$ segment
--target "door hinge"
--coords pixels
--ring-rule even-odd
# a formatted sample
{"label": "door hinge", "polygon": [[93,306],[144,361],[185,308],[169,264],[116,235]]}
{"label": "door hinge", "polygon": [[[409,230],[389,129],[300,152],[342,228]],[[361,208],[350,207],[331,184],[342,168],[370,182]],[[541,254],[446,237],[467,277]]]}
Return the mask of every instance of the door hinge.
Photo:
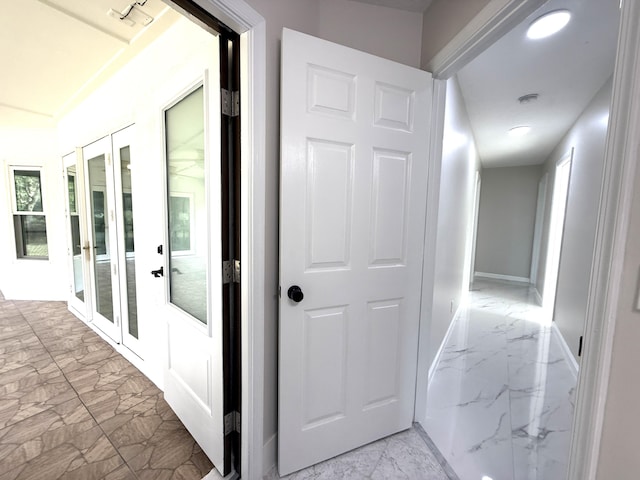
{"label": "door hinge", "polygon": [[231,117],[235,117],[239,115],[240,106],[239,99],[239,91],[230,91],[221,87],[221,107],[223,115]]}
{"label": "door hinge", "polygon": [[222,272],[223,280],[223,284],[234,283],[240,283],[240,260],[230,260],[228,261],[223,261],[223,267]]}
{"label": "door hinge", "polygon": [[240,413],[236,411],[233,411],[225,415],[224,420],[224,436],[228,435],[234,432],[240,433],[241,427],[241,420]]}

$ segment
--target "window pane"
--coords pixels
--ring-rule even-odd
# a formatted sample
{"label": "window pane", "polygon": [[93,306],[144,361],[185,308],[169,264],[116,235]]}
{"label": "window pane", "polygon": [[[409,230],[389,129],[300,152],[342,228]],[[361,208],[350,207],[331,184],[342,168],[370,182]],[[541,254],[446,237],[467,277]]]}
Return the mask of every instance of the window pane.
{"label": "window pane", "polygon": [[136,282],[135,259],[134,231],[131,176],[130,163],[130,147],[127,146],[120,149],[121,169],[121,180],[123,191],[123,202],[124,236],[126,255],[126,287],[128,314],[128,330],[129,334],[136,338],[139,338],[137,315],[137,301]]}
{"label": "window pane", "polygon": [[70,213],[77,213],[76,194],[75,175],[71,173],[72,169],[75,174],[75,166],[67,168],[68,176],[67,178],[68,182],[68,188],[69,210]]}
{"label": "window pane", "polygon": [[181,197],[171,196],[170,199],[170,232],[171,247],[173,252],[183,251],[187,251],[191,250],[191,203],[189,197]]}
{"label": "window pane", "polygon": [[14,177],[16,200],[17,211],[24,212],[43,212],[40,175],[40,171],[30,171],[14,170]]}
{"label": "window pane", "polygon": [[46,228],[46,217],[42,215],[14,215],[14,223],[16,238],[16,244],[18,257],[48,258],[48,252]]}
{"label": "window pane", "polygon": [[109,231],[111,227],[108,216],[109,209],[108,198],[105,194],[106,182],[106,160],[104,154],[88,160],[89,183],[88,187],[91,192],[91,212],[90,217],[93,221],[92,229],[94,250],[93,258],[94,270],[95,300],[96,304],[94,308],[108,320],[114,323],[113,296],[113,281],[111,269],[111,246],[109,242]]}
{"label": "window pane", "polygon": [[[206,220],[207,216],[206,199],[204,151],[204,107],[203,88],[202,86],[165,112],[168,192],[170,192],[168,206],[169,251],[170,269],[170,302],[202,322],[207,323],[207,235]],[[181,196],[172,195],[173,192],[182,192]]]}

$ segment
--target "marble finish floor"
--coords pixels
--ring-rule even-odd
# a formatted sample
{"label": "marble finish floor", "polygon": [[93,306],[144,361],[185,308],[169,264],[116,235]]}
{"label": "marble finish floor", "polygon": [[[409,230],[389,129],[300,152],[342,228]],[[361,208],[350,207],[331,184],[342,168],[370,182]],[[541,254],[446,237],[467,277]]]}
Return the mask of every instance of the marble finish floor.
{"label": "marble finish floor", "polygon": [[439,453],[428,446],[429,439],[419,425],[408,430],[382,439],[321,463],[283,477],[279,476],[275,467],[269,474],[265,476],[263,480],[362,480],[366,479],[379,480],[391,479],[398,480],[458,480],[443,459],[439,458]]}
{"label": "marble finish floor", "polygon": [[536,303],[530,287],[490,281],[474,282],[468,303],[453,325],[431,379],[428,396],[426,431],[461,480],[560,480],[565,478],[569,452],[576,380],[576,373],[566,357],[557,331],[545,322],[542,310]]}
{"label": "marble finish floor", "polygon": [[213,468],[210,462],[164,400],[162,392],[149,380],[83,323],[72,315],[63,302],[7,301],[0,293],[0,480],[46,480],[67,479],[90,480],[199,480]]}

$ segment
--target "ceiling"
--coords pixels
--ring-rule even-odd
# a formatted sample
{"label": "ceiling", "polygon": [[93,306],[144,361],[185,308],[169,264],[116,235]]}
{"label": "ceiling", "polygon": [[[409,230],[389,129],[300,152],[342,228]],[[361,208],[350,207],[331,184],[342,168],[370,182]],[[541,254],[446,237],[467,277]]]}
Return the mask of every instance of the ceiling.
{"label": "ceiling", "polygon": [[[458,72],[458,78],[474,134],[478,153],[484,167],[527,165],[543,163],[591,100],[613,73],[619,25],[619,0],[550,0],[549,2]],[[525,35],[530,23],[544,13],[559,9],[569,9],[573,15],[566,28],[546,39],[530,40]],[[530,125],[532,130],[523,137],[508,136],[508,129],[519,125]],[[539,100],[521,105],[516,99],[530,93],[539,93]]]}
{"label": "ceiling", "polygon": [[[3,2],[3,13],[0,17],[0,61],[3,65],[0,80],[0,126],[48,126],[76,105],[147,45],[170,27],[181,15],[170,9],[160,0],[149,0],[142,6],[136,7],[124,21],[108,16],[110,8],[122,14],[133,0],[20,0]],[[154,18],[147,27],[142,25],[143,12]],[[131,19],[137,21],[131,26],[124,23]]]}
{"label": "ceiling", "polygon": [[[613,71],[619,16],[618,0],[550,0],[546,5],[460,71],[458,76],[483,166],[524,165],[542,163]],[[0,19],[0,60],[4,68],[0,80],[0,126],[50,126],[74,107],[130,59],[171,26],[181,16],[159,0],[149,0],[140,8],[155,19],[145,28],[139,22],[129,27],[106,13],[111,9],[124,13],[132,0],[20,0],[3,2],[4,12]],[[531,21],[542,13],[564,7],[572,11],[573,17],[566,29],[551,37],[536,42],[525,39],[525,31]],[[433,0],[357,0],[367,3],[418,12],[425,10]],[[508,128],[522,124],[532,125],[532,131],[524,137],[514,138],[507,135]],[[536,103],[520,105],[516,98],[528,93],[541,95]]]}

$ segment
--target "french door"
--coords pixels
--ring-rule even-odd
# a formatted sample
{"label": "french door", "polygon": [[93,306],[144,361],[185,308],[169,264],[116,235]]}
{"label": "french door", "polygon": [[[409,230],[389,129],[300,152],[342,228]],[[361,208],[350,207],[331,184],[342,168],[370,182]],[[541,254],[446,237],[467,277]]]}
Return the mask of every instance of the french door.
{"label": "french door", "polygon": [[282,476],[409,427],[413,418],[422,263],[426,202],[427,169],[432,80],[428,73],[286,29],[282,41],[282,85],[280,251],[279,440],[279,471]]}
{"label": "french door", "polygon": [[[121,343],[141,357],[140,334],[137,321],[136,266],[133,214],[132,176],[132,126],[97,141],[83,148],[84,188],[86,211],[86,240],[82,248],[86,253],[77,255],[84,263],[84,279],[87,316],[96,326],[117,343]],[[74,262],[80,263],[77,259],[74,250]]]}
{"label": "french door", "polygon": [[75,152],[63,157],[65,184],[66,213],[67,223],[68,251],[68,263],[70,275],[70,293],[68,302],[69,306],[84,318],[88,318],[91,302],[91,294],[89,282],[88,244],[86,236],[86,216],[82,214],[84,210],[83,169],[81,158],[81,152]]}

